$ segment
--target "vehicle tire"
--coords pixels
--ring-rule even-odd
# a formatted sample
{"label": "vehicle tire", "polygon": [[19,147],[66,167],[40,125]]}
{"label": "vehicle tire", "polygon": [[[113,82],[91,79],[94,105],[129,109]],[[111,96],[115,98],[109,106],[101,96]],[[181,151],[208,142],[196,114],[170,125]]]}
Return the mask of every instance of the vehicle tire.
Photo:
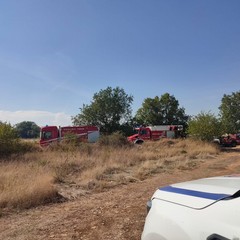
{"label": "vehicle tire", "polygon": [[135,140],[134,144],[143,144],[144,142],[144,140],[140,139],[136,139],[138,140]]}

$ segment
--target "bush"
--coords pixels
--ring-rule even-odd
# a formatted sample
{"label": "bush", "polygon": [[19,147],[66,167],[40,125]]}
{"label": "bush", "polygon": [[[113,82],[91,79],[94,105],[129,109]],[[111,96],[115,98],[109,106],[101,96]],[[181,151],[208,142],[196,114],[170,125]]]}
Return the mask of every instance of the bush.
{"label": "bush", "polygon": [[19,138],[16,130],[9,124],[0,122],[0,158],[9,156],[12,154],[16,154],[25,152],[30,150],[30,148],[29,144],[21,142]]}
{"label": "bush", "polygon": [[130,146],[130,144],[125,136],[120,132],[115,132],[110,135],[105,135],[101,136],[99,140],[98,141],[99,145],[106,146],[120,147],[125,146]]}
{"label": "bush", "polygon": [[212,141],[215,135],[216,136],[220,136],[221,134],[221,124],[219,120],[215,115],[210,112],[206,113],[202,112],[196,116],[189,121],[188,126],[188,135],[196,139],[206,141]]}

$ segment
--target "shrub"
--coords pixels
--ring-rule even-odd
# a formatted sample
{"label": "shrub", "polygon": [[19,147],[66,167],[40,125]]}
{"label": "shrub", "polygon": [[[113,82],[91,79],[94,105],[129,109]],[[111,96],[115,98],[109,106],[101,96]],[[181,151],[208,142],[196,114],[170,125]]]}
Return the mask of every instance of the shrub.
{"label": "shrub", "polygon": [[188,125],[188,133],[191,137],[199,140],[208,141],[212,141],[215,135],[216,136],[220,136],[221,134],[221,123],[217,117],[213,114],[210,112],[206,113],[202,112],[196,116],[189,121]]}
{"label": "shrub", "polygon": [[4,123],[0,122],[0,158],[9,156],[12,154],[16,154],[26,152],[31,150],[33,145],[25,142],[21,142],[16,130],[8,123]]}
{"label": "shrub", "polygon": [[120,132],[115,132],[110,135],[105,135],[101,136],[99,140],[98,141],[99,144],[103,146],[110,146],[117,147],[130,146],[130,144],[125,136]]}
{"label": "shrub", "polygon": [[10,124],[6,123],[0,123],[0,156],[7,156],[17,151],[18,149],[19,143],[19,139],[15,130]]}
{"label": "shrub", "polygon": [[57,190],[54,188],[53,181],[54,180],[50,173],[43,168],[37,167],[32,164],[25,163],[21,162],[12,162],[8,163],[2,163],[0,170],[0,208],[16,208],[21,209],[34,207],[42,204],[55,201],[57,197]]}

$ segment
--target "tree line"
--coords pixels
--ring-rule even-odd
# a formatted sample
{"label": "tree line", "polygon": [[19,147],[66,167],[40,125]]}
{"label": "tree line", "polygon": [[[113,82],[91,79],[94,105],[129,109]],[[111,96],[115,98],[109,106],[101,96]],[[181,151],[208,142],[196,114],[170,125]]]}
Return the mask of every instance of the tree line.
{"label": "tree line", "polygon": [[172,95],[166,93],[159,97],[151,98],[146,98],[137,112],[135,116],[132,116],[132,110],[131,106],[133,101],[133,96],[126,93],[123,89],[118,87],[114,88],[109,87],[94,94],[92,101],[89,105],[84,104],[80,109],[80,113],[72,117],[73,125],[87,125],[91,124],[99,126],[102,133],[109,134],[117,131],[121,131],[127,134],[132,131],[134,126],[145,125],[164,125],[179,124],[186,126],[189,118],[185,113],[185,109],[180,107],[177,99]]}
{"label": "tree line", "polygon": [[99,126],[103,133],[111,133],[117,131],[123,131],[126,135],[130,133],[134,126],[145,125],[183,125],[185,133],[193,137],[203,140],[211,140],[215,136],[220,136],[225,133],[235,133],[240,131],[240,91],[234,92],[228,95],[224,93],[219,108],[219,115],[217,116],[210,112],[201,112],[195,116],[188,116],[185,112],[185,107],[180,107],[179,102],[174,96],[167,93],[151,98],[146,98],[143,102],[141,107],[137,110],[136,115],[132,118],[132,112],[131,105],[133,101],[133,96],[126,93],[123,89],[118,87],[114,88],[108,87],[107,89],[101,90],[93,96],[91,103],[80,108],[80,113],[72,117],[73,125],[92,124]]}
{"label": "tree line", "polygon": [[[228,95],[224,93],[219,108],[219,115],[217,116],[210,112],[201,112],[195,116],[188,116],[185,112],[185,108],[180,106],[179,102],[174,96],[169,93],[165,93],[160,96],[156,96],[153,98],[146,98],[134,116],[132,116],[132,110],[133,96],[126,93],[124,89],[119,87],[114,88],[108,87],[94,94],[90,104],[84,104],[80,107],[80,111],[76,116],[72,116],[72,121],[73,125],[96,125],[100,127],[100,131],[104,134],[110,134],[114,132],[119,131],[127,135],[131,134],[134,127],[142,125],[183,125],[186,133],[187,134],[202,140],[212,140],[213,136],[219,136],[225,133],[235,133],[240,131],[240,91],[234,92]],[[33,122],[25,121],[17,124],[13,127],[17,135],[23,138],[33,138],[38,137],[40,128]],[[0,122],[0,140],[1,138],[1,131],[7,123]]]}

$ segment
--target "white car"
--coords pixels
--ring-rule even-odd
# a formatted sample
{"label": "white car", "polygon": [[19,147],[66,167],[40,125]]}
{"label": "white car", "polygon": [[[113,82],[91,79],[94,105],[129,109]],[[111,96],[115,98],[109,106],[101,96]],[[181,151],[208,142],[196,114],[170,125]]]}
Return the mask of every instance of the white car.
{"label": "white car", "polygon": [[175,184],[158,189],[154,194],[148,204],[148,213],[146,219],[144,228],[141,239],[144,240],[231,240],[240,240],[240,175],[232,175],[228,176],[208,178]]}

